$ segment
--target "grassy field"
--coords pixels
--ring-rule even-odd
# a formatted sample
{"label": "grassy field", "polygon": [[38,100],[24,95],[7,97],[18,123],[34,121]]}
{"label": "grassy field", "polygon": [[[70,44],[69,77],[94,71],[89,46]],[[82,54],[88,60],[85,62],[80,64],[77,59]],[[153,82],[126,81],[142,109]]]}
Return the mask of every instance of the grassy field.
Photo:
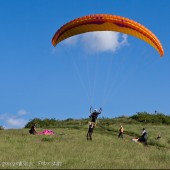
{"label": "grassy field", "polygon": [[[62,128],[56,128],[50,129],[55,132],[55,135],[48,136],[44,135],[32,135],[28,134],[28,129],[18,129],[0,130],[0,169],[170,169],[170,127],[165,125],[144,125],[149,135],[148,146],[144,146],[131,141],[131,138],[136,137],[136,135],[141,133],[143,126],[142,124],[125,124],[123,125],[125,129],[124,139],[118,139],[118,133],[119,123],[110,125],[104,125],[99,121],[96,128],[94,130],[93,137],[93,141],[86,141],[87,126],[82,126]],[[158,141],[154,138],[159,134],[163,137]],[[38,131],[44,130],[39,128]]]}

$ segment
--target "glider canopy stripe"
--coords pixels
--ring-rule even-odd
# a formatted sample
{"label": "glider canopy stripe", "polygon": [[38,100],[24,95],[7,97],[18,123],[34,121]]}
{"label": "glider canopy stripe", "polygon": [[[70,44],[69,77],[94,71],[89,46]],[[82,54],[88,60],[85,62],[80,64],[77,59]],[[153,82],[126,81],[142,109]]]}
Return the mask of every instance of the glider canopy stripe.
{"label": "glider canopy stripe", "polygon": [[114,31],[123,33],[131,35],[143,40],[155,48],[162,57],[164,55],[164,51],[162,46],[158,38],[148,29],[139,23],[130,19],[119,16],[112,15],[106,14],[93,14],[95,15],[91,15],[78,18],[71,21],[63,25],[55,34],[52,39],[52,43],[54,47],[55,46],[60,42],[63,40],[75,35],[94,31]]}

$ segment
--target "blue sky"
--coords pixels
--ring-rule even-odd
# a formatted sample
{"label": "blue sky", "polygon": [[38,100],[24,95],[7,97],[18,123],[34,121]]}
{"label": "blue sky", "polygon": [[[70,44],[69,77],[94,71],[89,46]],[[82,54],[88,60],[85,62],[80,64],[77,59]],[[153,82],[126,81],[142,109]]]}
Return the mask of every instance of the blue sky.
{"label": "blue sky", "polygon": [[[94,108],[104,108],[101,116],[113,118],[124,115],[129,116],[141,111],[146,111],[152,113],[156,110],[159,112],[170,115],[170,59],[169,55],[170,47],[170,17],[169,13],[170,5],[170,0],[155,1],[151,0],[46,0],[0,0],[0,24],[1,22],[0,40],[0,125],[9,128],[22,128],[29,121],[34,118],[54,118],[59,119],[76,118],[88,118],[90,105]],[[53,47],[51,41],[54,34],[62,25],[76,18],[92,14],[109,14],[122,16],[137,21],[152,31],[159,39],[163,46],[165,54],[162,59],[155,49],[143,41],[131,36],[113,32],[98,32],[79,35],[66,40]]]}

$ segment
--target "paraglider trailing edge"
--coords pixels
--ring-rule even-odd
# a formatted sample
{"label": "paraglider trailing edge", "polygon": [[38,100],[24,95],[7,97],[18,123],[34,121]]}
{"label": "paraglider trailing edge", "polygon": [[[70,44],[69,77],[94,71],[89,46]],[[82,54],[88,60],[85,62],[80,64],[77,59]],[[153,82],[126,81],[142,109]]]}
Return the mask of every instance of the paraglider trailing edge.
{"label": "paraglider trailing edge", "polygon": [[151,31],[141,24],[137,22],[130,19],[124,17],[107,14],[95,14],[91,15],[85,16],[78,18],[77,18],[65,24],[57,30],[52,39],[52,43],[55,47],[59,42],[63,41],[63,40],[75,35],[94,31],[113,31],[120,32],[122,33],[131,35],[143,40],[152,46],[157,50],[161,57],[164,55],[164,50],[160,41],[159,40]]}

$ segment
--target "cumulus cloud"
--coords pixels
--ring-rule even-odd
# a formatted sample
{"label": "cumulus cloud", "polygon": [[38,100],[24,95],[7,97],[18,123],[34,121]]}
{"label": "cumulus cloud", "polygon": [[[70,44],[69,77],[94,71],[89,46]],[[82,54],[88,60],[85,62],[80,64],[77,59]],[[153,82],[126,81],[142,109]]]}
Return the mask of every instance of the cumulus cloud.
{"label": "cumulus cloud", "polygon": [[87,51],[96,53],[97,52],[116,52],[119,48],[123,46],[128,45],[128,39],[127,41],[128,36],[126,34],[122,34],[117,32],[109,31],[98,31],[94,32],[91,32],[75,36],[69,38],[64,41],[65,44],[68,45],[74,45],[78,43],[82,45]]}
{"label": "cumulus cloud", "polygon": [[25,119],[16,117],[12,117],[14,118],[10,118],[6,120],[7,125],[9,125],[11,127],[16,127],[17,128],[24,127],[24,126],[27,122]]}
{"label": "cumulus cloud", "polygon": [[64,44],[69,45],[76,45],[79,39],[79,38],[78,34],[77,36],[73,36],[68,38],[64,40]]}
{"label": "cumulus cloud", "polygon": [[13,128],[23,128],[26,124],[28,121],[25,119],[24,119],[23,115],[24,117],[27,113],[28,115],[28,112],[26,110],[22,109],[20,110],[15,114],[7,113],[5,113],[0,115],[0,119],[2,123],[2,124],[6,129]]}

